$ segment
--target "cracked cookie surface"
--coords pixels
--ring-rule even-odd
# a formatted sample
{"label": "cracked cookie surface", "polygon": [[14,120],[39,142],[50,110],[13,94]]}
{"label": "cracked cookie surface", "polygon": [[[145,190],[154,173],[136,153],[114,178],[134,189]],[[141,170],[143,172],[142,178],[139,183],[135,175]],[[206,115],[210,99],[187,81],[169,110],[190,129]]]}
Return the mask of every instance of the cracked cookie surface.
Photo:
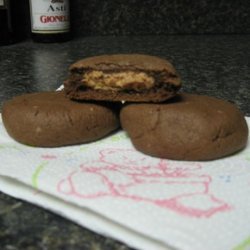
{"label": "cracked cookie surface", "polygon": [[73,101],[65,97],[64,92],[60,91],[56,92],[41,92],[23,95],[15,97],[4,104],[2,114],[4,126],[11,137],[20,142],[31,146],[48,147],[53,147],[76,144],[88,142],[102,138],[119,127],[119,120],[115,105],[112,106],[104,103],[90,102],[79,102]]}
{"label": "cracked cookie surface", "polygon": [[248,128],[244,116],[235,105],[226,101],[212,97],[198,95],[184,94],[180,94],[166,103],[158,104],[129,104],[122,109],[120,114],[122,127],[126,130],[136,148],[143,153],[157,157],[179,160],[210,160],[220,158],[224,156],[232,154],[245,147],[248,136]]}

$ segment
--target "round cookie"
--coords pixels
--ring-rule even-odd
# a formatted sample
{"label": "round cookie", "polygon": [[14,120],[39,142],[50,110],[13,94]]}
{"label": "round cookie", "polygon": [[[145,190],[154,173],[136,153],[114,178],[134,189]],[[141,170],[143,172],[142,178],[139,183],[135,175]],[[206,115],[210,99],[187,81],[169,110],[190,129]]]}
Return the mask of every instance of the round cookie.
{"label": "round cookie", "polygon": [[84,103],[72,101],[65,97],[64,92],[38,92],[40,93],[35,93],[18,96],[4,103],[2,113],[3,122],[9,135],[21,143],[33,146],[48,147],[53,147],[83,143],[99,139],[103,137],[119,127],[119,119],[116,111],[105,105],[93,103]]}
{"label": "round cookie", "polygon": [[248,137],[248,129],[247,124],[243,115],[235,105],[223,100],[211,97],[205,96],[186,94],[180,94],[172,100],[163,104],[130,104],[121,109],[120,118],[122,127],[129,135],[136,149],[146,154],[157,157],[178,160],[210,160],[219,158],[233,153],[245,147]]}

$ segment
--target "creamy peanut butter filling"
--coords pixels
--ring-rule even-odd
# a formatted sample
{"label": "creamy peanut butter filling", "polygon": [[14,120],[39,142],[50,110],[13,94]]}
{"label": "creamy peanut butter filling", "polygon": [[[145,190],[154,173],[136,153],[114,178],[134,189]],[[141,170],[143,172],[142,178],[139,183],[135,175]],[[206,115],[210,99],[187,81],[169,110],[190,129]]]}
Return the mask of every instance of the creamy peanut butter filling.
{"label": "creamy peanut butter filling", "polygon": [[149,89],[153,87],[155,82],[154,78],[148,75],[147,73],[143,72],[125,71],[127,72],[118,72],[106,73],[102,71],[94,70],[93,71],[85,72],[83,76],[82,83],[83,81],[84,85],[93,89],[115,90],[124,89],[133,89],[137,90],[144,89]]}

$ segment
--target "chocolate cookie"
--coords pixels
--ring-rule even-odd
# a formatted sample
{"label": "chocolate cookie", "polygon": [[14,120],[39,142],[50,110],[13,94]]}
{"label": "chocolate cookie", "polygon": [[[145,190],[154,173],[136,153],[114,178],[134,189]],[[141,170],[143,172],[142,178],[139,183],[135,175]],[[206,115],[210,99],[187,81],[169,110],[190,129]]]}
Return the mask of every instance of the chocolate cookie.
{"label": "chocolate cookie", "polygon": [[99,139],[119,127],[119,121],[117,113],[109,107],[100,104],[88,103],[83,103],[72,101],[65,97],[64,92],[41,92],[39,93],[27,94],[15,97],[11,100],[7,101],[3,106],[2,115],[4,125],[9,135],[19,142],[33,146],[48,147],[53,147],[88,142]]}
{"label": "chocolate cookie", "polygon": [[178,160],[210,160],[229,155],[245,147],[248,137],[248,128],[244,117],[236,106],[226,101],[211,97],[187,94],[181,94],[166,103],[162,104],[131,104],[124,107],[121,111],[120,115],[122,127],[126,130],[132,141],[136,149],[146,154],[157,157]]}
{"label": "chocolate cookie", "polygon": [[171,63],[166,60],[154,56],[135,54],[118,54],[116,55],[105,55],[87,58],[79,61],[70,66],[70,73],[68,78],[64,83],[64,87],[66,94],[69,98],[83,100],[95,100],[118,101],[149,102],[161,102],[173,97],[181,86],[180,79]]}

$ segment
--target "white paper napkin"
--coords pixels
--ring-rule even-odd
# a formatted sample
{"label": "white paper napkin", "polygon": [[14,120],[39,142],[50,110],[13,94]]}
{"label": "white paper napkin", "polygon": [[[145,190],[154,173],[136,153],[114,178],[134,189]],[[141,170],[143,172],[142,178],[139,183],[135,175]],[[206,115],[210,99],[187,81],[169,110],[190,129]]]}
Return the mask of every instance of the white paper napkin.
{"label": "white paper napkin", "polygon": [[[150,157],[136,151],[124,132],[120,131],[108,137],[93,143],[57,148],[36,148],[23,145],[16,142],[8,136],[1,121],[0,124],[0,190],[10,195],[30,202],[50,210],[98,233],[124,242],[134,248],[146,250],[165,250],[169,249],[192,250],[250,250],[250,145],[242,151],[232,156],[213,161],[203,162],[191,162],[164,160]],[[250,118],[246,119],[250,126]]]}

